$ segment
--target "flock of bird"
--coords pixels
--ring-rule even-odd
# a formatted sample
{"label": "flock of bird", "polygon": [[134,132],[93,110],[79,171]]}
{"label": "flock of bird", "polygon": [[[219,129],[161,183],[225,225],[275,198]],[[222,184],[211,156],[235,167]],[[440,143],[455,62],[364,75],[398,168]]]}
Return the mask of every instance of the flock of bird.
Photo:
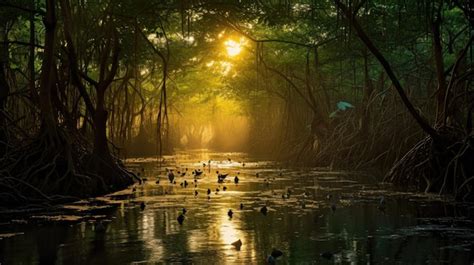
{"label": "flock of bird", "polygon": [[[177,176],[183,177],[187,176],[189,170],[186,168],[176,171],[166,168],[166,174],[170,184],[176,185]],[[196,198],[199,194],[196,188],[198,187],[198,179],[203,175],[204,171],[200,169],[196,169],[191,172],[191,174],[194,178],[194,195]],[[273,249],[271,253],[265,261],[269,264],[276,264],[276,259],[284,254],[281,250]],[[337,210],[337,201],[336,196],[329,194],[326,198],[330,205],[330,208],[333,213]],[[230,175],[221,173],[223,172],[216,171],[217,179],[217,184],[224,184],[226,183],[225,179]],[[181,226],[184,222],[187,209],[183,208],[180,212],[177,218],[177,221]],[[377,209],[385,213],[386,205],[384,196],[381,196],[377,208]],[[282,199],[290,199],[293,192],[290,188],[287,188],[285,192],[281,195]],[[101,222],[96,223],[96,232],[105,232],[105,225]],[[300,196],[304,199],[300,201],[301,208],[307,208],[304,200],[309,195],[305,192]],[[268,207],[264,204],[260,209],[260,213],[266,217],[268,213]],[[240,239],[231,244],[239,251],[243,243]],[[332,259],[333,253],[329,252],[321,253],[321,257],[328,259]],[[240,172],[237,173],[233,180],[234,184],[238,185],[240,180],[239,178]],[[186,179],[180,183],[181,188],[186,188],[190,185]],[[233,219],[234,213],[230,208],[227,213],[229,219]],[[207,164],[203,162],[203,168],[209,167],[209,173],[212,161],[210,159]],[[209,187],[207,190],[207,199],[210,200],[212,192]],[[146,182],[148,178],[142,178],[140,171],[136,175],[141,178],[143,184]],[[140,210],[145,210],[146,206],[145,202],[140,202]],[[264,181],[268,186],[270,184],[270,180],[265,178]],[[215,190],[216,195],[220,192],[219,185]],[[240,202],[240,210],[244,210],[244,204]],[[160,185],[160,178],[158,177],[155,183]],[[223,185],[222,189],[224,191],[228,190],[227,186]],[[259,179],[260,175],[258,172],[254,175]],[[136,191],[136,187],[132,187],[132,192]],[[242,167],[245,167],[245,163],[241,163]],[[141,168],[142,174],[145,168]],[[279,175],[281,178],[282,174],[280,171]],[[229,157],[229,163],[231,160]]]}

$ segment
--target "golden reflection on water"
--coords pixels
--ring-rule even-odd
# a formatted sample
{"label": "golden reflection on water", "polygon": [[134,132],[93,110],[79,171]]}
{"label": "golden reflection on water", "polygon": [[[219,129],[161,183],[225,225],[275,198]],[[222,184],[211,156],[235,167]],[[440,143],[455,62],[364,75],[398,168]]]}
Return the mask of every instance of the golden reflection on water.
{"label": "golden reflection on water", "polygon": [[[222,206],[219,210],[219,217],[216,222],[218,229],[219,242],[223,245],[223,249],[225,257],[227,262],[236,262],[244,257],[248,260],[255,260],[256,254],[256,247],[254,243],[253,237],[248,231],[244,231],[241,226],[243,220],[240,219],[239,213],[237,210],[233,210],[234,212],[234,216],[231,220],[227,214],[229,208]],[[240,250],[238,250],[230,244],[240,239],[242,242],[242,246]]]}
{"label": "golden reflection on water", "polygon": [[[242,191],[233,188],[217,196],[212,193],[212,202],[204,201],[206,205],[202,205],[201,197],[191,199],[196,200],[188,203],[181,202],[184,189],[176,185],[167,185],[166,179],[162,179],[165,186],[159,185],[145,184],[141,200],[146,201],[148,206],[141,214],[142,216],[138,225],[139,238],[148,254],[142,258],[149,262],[159,261],[171,254],[169,248],[165,246],[165,238],[172,237],[184,247],[188,253],[198,253],[211,250],[219,252],[218,256],[212,258],[217,260],[221,259],[226,263],[238,263],[244,260],[253,261],[260,259],[263,255],[257,255],[257,246],[254,231],[250,229],[243,229],[245,222],[243,213],[236,207],[244,194]],[[214,182],[214,170],[220,170],[226,173],[236,174],[236,168],[240,168],[242,159],[234,154],[224,154],[225,159],[214,161],[208,152],[198,152],[197,156],[190,159],[189,155],[175,155],[176,170],[184,167],[193,168],[200,168],[204,162],[207,166],[211,160],[211,170],[208,165],[205,171],[209,175],[199,181],[202,195],[210,184]],[[152,194],[158,190],[162,195],[165,189],[168,195],[160,197],[159,207],[165,207],[172,206],[169,210],[163,211],[161,216],[156,213],[153,200],[157,198]],[[175,221],[181,208],[175,206],[182,203],[188,210],[184,224],[180,225]],[[240,239],[243,244],[240,251],[230,244]],[[231,220],[226,213],[232,208],[234,216]],[[184,178],[179,178],[180,183]]]}
{"label": "golden reflection on water", "polygon": [[220,212],[219,216],[220,216],[219,220],[217,221],[217,225],[219,228],[219,237],[220,241],[224,244],[229,245],[233,242],[237,241],[239,239],[243,238],[243,236],[242,232],[237,226],[237,220],[232,220],[227,216],[228,209],[226,209],[222,207],[219,211]]}
{"label": "golden reflection on water", "polygon": [[196,230],[192,230],[188,231],[187,236],[187,246],[190,252],[196,253],[200,251],[206,247],[202,239],[207,238],[207,235],[206,230],[202,229],[194,229]]}
{"label": "golden reflection on water", "polygon": [[163,257],[164,252],[162,240],[156,236],[159,235],[158,227],[155,226],[156,221],[155,218],[156,215],[152,213],[147,213],[143,215],[141,226],[139,229],[139,236],[143,243],[144,248],[146,248],[150,254],[148,260],[157,260]]}

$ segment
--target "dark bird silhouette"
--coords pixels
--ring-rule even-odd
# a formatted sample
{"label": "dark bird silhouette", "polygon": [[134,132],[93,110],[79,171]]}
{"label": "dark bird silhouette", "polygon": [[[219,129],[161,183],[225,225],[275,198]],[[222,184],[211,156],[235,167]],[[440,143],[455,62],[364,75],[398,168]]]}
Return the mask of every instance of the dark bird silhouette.
{"label": "dark bird silhouette", "polygon": [[209,200],[212,198],[208,195],[207,198]]}
{"label": "dark bird silhouette", "polygon": [[132,189],[132,192],[136,192],[136,188],[134,186]]}
{"label": "dark bird silhouette", "polygon": [[283,252],[277,249],[273,249],[271,253],[271,257],[272,256],[275,258],[277,258],[283,255]]}
{"label": "dark bird silhouette", "polygon": [[230,244],[232,245],[238,250],[240,250],[242,245],[242,241],[240,239]]}
{"label": "dark bird silhouette", "polygon": [[181,175],[181,177],[184,177],[186,174],[186,172],[182,172]]}
{"label": "dark bird silhouette", "polygon": [[233,212],[230,208],[227,214],[229,217],[230,218],[234,217],[233,216]]}
{"label": "dark bird silhouette", "polygon": [[237,184],[239,183],[239,179],[238,176],[235,176],[234,179],[234,183]]}
{"label": "dark bird silhouette", "polygon": [[279,250],[275,249],[273,249],[271,253],[267,258],[267,260],[266,258],[267,264],[275,265],[276,263],[277,258],[283,255],[283,252]]}
{"label": "dark bird silhouette", "polygon": [[172,183],[173,183],[175,178],[174,174],[172,170],[171,169],[168,173],[168,178],[171,184]]}
{"label": "dark bird silhouette", "polygon": [[268,212],[268,210],[266,206],[263,206],[260,210],[261,213],[266,216]]}
{"label": "dark bird silhouette", "polygon": [[155,183],[158,184],[160,184],[160,179],[158,178]]}
{"label": "dark bird silhouette", "polygon": [[200,171],[196,170],[195,169],[194,174],[196,177],[202,175],[203,171],[198,170]]}
{"label": "dark bird silhouette", "polygon": [[140,206],[141,210],[144,210],[146,206],[144,202],[141,202]]}
{"label": "dark bird silhouette", "polygon": [[386,197],[382,196],[381,197],[379,201],[378,207],[377,207],[381,212],[385,212],[386,207],[385,198]]}
{"label": "dark bird silhouette", "polygon": [[240,205],[240,210],[243,210],[244,208],[244,206],[242,202]]}
{"label": "dark bird silhouette", "polygon": [[227,187],[225,186],[223,186],[223,191],[226,191],[227,189]]}
{"label": "dark bird silhouette", "polygon": [[231,158],[228,158],[228,161],[231,162],[232,161]]}
{"label": "dark bird silhouette", "polygon": [[183,208],[182,211],[183,215],[185,215],[187,211],[186,208]]}
{"label": "dark bird silhouette", "polygon": [[196,197],[197,195],[198,197],[198,191],[196,189],[194,193]]}
{"label": "dark bird silhouette", "polygon": [[180,214],[177,218],[178,223],[181,225],[182,225],[185,219],[185,217],[183,213],[180,213]]}
{"label": "dark bird silhouette", "polygon": [[215,192],[217,195],[220,190],[219,188],[216,188]]}
{"label": "dark bird silhouette", "polygon": [[184,181],[184,187],[186,188],[188,185],[188,183],[185,179]]}
{"label": "dark bird silhouette", "polygon": [[330,201],[331,205],[331,209],[334,214],[337,208],[335,197],[330,194],[328,196],[327,194],[327,199]]}
{"label": "dark bird silhouette", "polygon": [[257,171],[256,175],[257,179],[259,177],[259,173]]}
{"label": "dark bird silhouette", "polygon": [[330,259],[334,256],[334,254],[330,252],[324,252],[319,255],[324,258],[329,260]]}
{"label": "dark bird silhouette", "polygon": [[95,232],[100,233],[104,233],[106,232],[106,228],[103,222],[101,221],[100,221],[96,223],[95,228]]}
{"label": "dark bird silhouette", "polygon": [[218,183],[222,183],[228,175],[229,174],[220,174],[219,171],[216,171],[216,172],[218,175]]}
{"label": "dark bird silhouette", "polygon": [[210,188],[208,188],[207,193],[207,195],[210,195],[211,191]]}
{"label": "dark bird silhouette", "polygon": [[245,167],[245,163],[242,163],[242,167]]}

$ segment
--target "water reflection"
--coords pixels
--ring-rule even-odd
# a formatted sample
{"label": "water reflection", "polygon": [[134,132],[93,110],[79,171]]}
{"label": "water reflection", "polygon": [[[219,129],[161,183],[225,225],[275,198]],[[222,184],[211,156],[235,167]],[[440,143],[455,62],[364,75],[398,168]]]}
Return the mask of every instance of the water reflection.
{"label": "water reflection", "polygon": [[[278,261],[282,264],[424,264],[428,263],[469,264],[473,261],[473,248],[474,236],[471,206],[459,206],[431,196],[387,191],[377,184],[372,177],[368,179],[362,175],[345,172],[326,172],[315,169],[280,169],[270,162],[252,162],[242,154],[218,154],[199,152],[166,157],[166,166],[176,170],[184,168],[203,168],[202,164],[212,159],[210,175],[207,167],[204,175],[198,182],[198,197],[194,196],[194,186],[184,188],[179,185],[184,179],[193,184],[192,175],[177,179],[177,185],[169,184],[155,159],[144,159],[129,161],[131,168],[137,170],[144,168],[144,176],[150,180],[134,192],[130,189],[111,196],[117,207],[105,213],[85,213],[83,221],[68,223],[47,222],[42,224],[28,223],[0,225],[0,235],[16,235],[0,240],[0,264],[153,264],[157,263],[262,264],[272,248],[278,248],[285,253]],[[240,183],[236,186],[232,180],[222,185],[216,182],[215,169],[232,175],[239,173]],[[97,218],[103,220],[107,227],[106,233],[99,233],[94,229]],[[387,199],[387,208],[384,213],[377,209],[377,203],[383,193]],[[181,226],[176,220],[183,207],[187,209],[185,221]],[[337,210],[333,212],[327,195],[337,196]],[[207,188],[221,190],[217,195],[213,192],[209,201],[206,194]],[[240,251],[230,244],[239,239],[243,242]],[[267,216],[262,215],[259,211],[265,203],[269,209]],[[325,251],[332,254],[330,261],[320,256]],[[292,192],[290,198],[282,198],[289,188]],[[228,209],[233,209],[234,215],[230,220],[227,214]],[[161,185],[156,185],[154,180],[161,175]],[[139,206],[141,202],[146,202],[146,208],[142,211]],[[239,209],[240,202],[244,204],[244,210]],[[241,161],[245,161],[246,167],[242,167]],[[223,191],[223,185],[227,187],[228,191]]]}
{"label": "water reflection", "polygon": [[[230,219],[227,215],[227,211],[224,207],[219,210],[219,216],[218,220],[216,224],[219,230],[218,237],[224,246],[224,256],[229,257],[228,261],[232,262],[236,262],[237,260],[235,253],[243,249],[237,250],[231,245],[231,243],[244,238],[243,234],[236,224],[239,221]],[[237,217],[235,216],[232,218],[237,219]]]}
{"label": "water reflection", "polygon": [[161,234],[158,228],[159,226],[154,225],[159,221],[155,219],[156,214],[144,214],[142,220],[142,227],[140,236],[143,243],[143,247],[146,248],[149,254],[149,260],[158,260],[162,257],[164,253],[162,240],[157,237]]}

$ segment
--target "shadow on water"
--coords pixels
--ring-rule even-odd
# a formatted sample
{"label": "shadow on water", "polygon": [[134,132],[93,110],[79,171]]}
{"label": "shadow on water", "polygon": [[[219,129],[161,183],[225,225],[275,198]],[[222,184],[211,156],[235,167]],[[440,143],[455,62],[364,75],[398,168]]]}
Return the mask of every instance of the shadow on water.
{"label": "shadow on water", "polygon": [[[165,158],[164,167],[186,173],[184,177],[176,177],[177,184],[170,184],[163,169],[159,168],[156,158],[128,160],[129,167],[148,179],[147,183],[104,197],[63,206],[56,211],[4,221],[0,226],[0,264],[152,264],[159,263],[230,264],[263,264],[273,248],[281,249],[284,254],[277,260],[279,264],[471,264],[474,260],[474,243],[473,205],[458,204],[436,196],[394,191],[376,181],[374,177],[355,172],[329,172],[323,169],[305,168],[281,168],[275,163],[264,161],[254,161],[240,153],[185,152]],[[198,179],[196,189],[191,171],[196,168],[203,169],[205,173]],[[217,183],[216,170],[229,174],[224,183]],[[183,224],[178,224],[177,219],[183,208],[187,210]],[[231,243],[239,239],[244,243],[239,251]],[[268,212],[266,216],[259,212],[262,206],[267,206]],[[185,179],[190,185],[186,188],[181,186]],[[231,219],[227,214],[230,208],[234,214]],[[236,185],[233,178],[238,175],[240,181]],[[209,200],[206,193],[208,188],[212,190]],[[142,201],[147,206],[143,209],[139,208]],[[207,164],[212,159],[210,170]]]}

